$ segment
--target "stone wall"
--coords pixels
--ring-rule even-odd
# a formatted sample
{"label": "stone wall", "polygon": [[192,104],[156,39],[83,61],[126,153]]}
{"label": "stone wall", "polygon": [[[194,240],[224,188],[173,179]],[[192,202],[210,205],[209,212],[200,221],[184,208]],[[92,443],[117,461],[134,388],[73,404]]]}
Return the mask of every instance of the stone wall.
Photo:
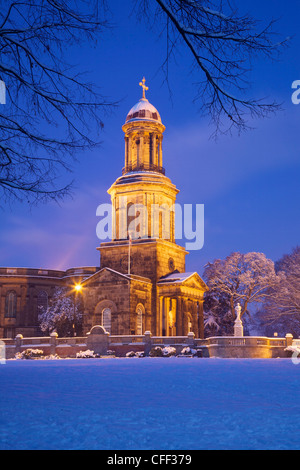
{"label": "stone wall", "polygon": [[60,338],[54,333],[49,337],[24,338],[20,334],[13,340],[3,339],[6,347],[6,359],[14,358],[17,352],[21,352],[27,349],[42,349],[45,355],[56,354],[62,358],[71,357],[76,357],[76,353],[81,351],[92,350],[101,355],[106,355],[107,351],[112,350],[117,357],[124,357],[128,351],[144,351],[147,356],[151,349],[156,346],[174,346],[178,354],[183,347],[189,346],[201,350],[203,357],[236,358],[284,358],[289,357],[289,353],[285,349],[293,344],[293,335],[288,335],[284,338],[246,337],[214,337],[203,340],[194,338],[194,334],[190,332],[187,336],[177,337],[162,337],[152,336],[148,330],[144,335],[136,336],[126,335],[111,336],[100,326],[94,326],[86,337]]}

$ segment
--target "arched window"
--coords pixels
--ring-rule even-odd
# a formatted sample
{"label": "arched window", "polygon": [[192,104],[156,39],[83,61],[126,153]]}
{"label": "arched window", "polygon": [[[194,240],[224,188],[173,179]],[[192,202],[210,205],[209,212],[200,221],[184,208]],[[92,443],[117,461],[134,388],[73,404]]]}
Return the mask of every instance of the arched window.
{"label": "arched window", "polygon": [[16,317],[17,303],[17,295],[15,291],[10,291],[12,292],[8,292],[6,296],[5,311],[5,317],[8,318],[14,318]]}
{"label": "arched window", "polygon": [[38,292],[37,303],[37,308],[38,314],[42,313],[46,311],[48,307],[48,295],[46,291],[40,291]]}
{"label": "arched window", "polygon": [[104,308],[102,312],[102,325],[107,332],[111,333],[111,309],[109,308]]}

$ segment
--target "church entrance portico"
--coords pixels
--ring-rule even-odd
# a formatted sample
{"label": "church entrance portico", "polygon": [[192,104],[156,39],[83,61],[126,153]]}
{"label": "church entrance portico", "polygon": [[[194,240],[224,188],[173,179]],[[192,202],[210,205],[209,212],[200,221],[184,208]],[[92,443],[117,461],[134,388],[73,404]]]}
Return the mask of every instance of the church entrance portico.
{"label": "church entrance portico", "polygon": [[157,314],[157,335],[168,336],[185,336],[190,332],[195,333],[196,337],[204,338],[203,317],[203,298],[204,294],[207,289],[206,285],[197,273],[181,273],[175,272],[171,274],[163,277],[157,283],[158,300],[157,305],[159,306]]}

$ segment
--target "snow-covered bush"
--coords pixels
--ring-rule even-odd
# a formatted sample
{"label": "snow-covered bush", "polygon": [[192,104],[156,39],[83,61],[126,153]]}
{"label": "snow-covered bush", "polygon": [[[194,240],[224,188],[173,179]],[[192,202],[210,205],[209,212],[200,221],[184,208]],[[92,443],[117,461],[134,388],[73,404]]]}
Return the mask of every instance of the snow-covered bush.
{"label": "snow-covered bush", "polygon": [[287,352],[288,357],[296,357],[300,356],[300,347],[298,346],[291,345],[286,348],[283,350]]}
{"label": "snow-covered bush", "polygon": [[175,348],[170,346],[166,346],[163,348],[159,346],[155,346],[157,347],[152,348],[149,354],[151,358],[152,357],[168,357],[176,355],[176,350]]}
{"label": "snow-covered bush", "polygon": [[157,346],[153,348],[150,351],[149,356],[152,357],[163,357],[163,352],[161,347]]}
{"label": "snow-covered bush", "polygon": [[189,356],[194,355],[198,352],[196,350],[189,347],[184,347],[181,352],[181,355],[187,355]]}
{"label": "snow-covered bush", "polygon": [[132,357],[135,357],[135,352],[133,351],[128,352],[126,353],[126,357],[130,357],[128,358]]}
{"label": "snow-covered bush", "polygon": [[126,353],[126,357],[145,357],[145,355],[143,351],[139,351],[135,352],[133,351],[129,351],[131,352]]}
{"label": "snow-covered bush", "polygon": [[81,351],[77,353],[76,354],[76,358],[95,358],[99,356],[95,354],[94,351],[90,350],[84,350],[86,351]]}
{"label": "snow-covered bush", "polygon": [[139,358],[145,357],[145,353],[143,351],[139,351],[135,353],[135,356]]}
{"label": "snow-covered bush", "polygon": [[162,349],[163,356],[166,357],[175,356],[176,354],[176,348],[169,346],[167,346]]}
{"label": "snow-covered bush", "polygon": [[56,354],[51,354],[47,356],[42,357],[44,358],[42,359],[49,360],[57,360],[62,358]]}
{"label": "snow-covered bush", "polygon": [[44,354],[43,350],[35,349],[31,349],[29,348],[20,353],[16,353],[15,356],[16,359],[30,359],[41,358]]}

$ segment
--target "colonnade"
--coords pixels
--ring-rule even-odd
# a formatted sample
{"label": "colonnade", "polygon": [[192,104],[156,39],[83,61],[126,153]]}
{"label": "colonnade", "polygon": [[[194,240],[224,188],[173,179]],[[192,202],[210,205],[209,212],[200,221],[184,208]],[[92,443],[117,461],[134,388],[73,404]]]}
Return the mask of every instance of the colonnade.
{"label": "colonnade", "polygon": [[125,173],[129,171],[134,171],[140,169],[144,169],[148,170],[152,168],[159,172],[159,169],[163,170],[162,165],[162,142],[163,138],[162,134],[156,132],[140,131],[135,133],[131,133],[125,136]]}
{"label": "colonnade", "polygon": [[196,299],[185,296],[165,296],[161,295],[159,298],[159,303],[157,323],[157,336],[185,336],[190,332],[195,333],[196,337],[202,338],[204,337],[203,324],[203,300]]}

